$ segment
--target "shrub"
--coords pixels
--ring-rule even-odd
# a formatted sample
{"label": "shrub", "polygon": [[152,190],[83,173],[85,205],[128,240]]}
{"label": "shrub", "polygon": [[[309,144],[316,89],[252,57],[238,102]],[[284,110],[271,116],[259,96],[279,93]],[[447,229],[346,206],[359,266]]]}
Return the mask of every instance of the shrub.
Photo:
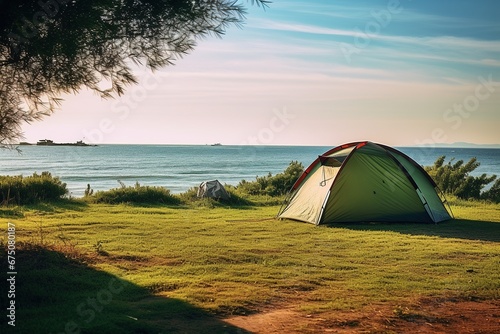
{"label": "shrub", "polygon": [[470,175],[480,164],[475,157],[465,164],[463,160],[452,163],[455,159],[451,159],[447,164],[444,164],[445,156],[440,156],[433,165],[424,168],[434,180],[440,189],[444,192],[448,194],[454,195],[461,199],[479,199],[481,198],[494,200],[496,195],[498,199],[498,194],[500,186],[498,182],[488,191],[482,194],[481,192],[484,187],[496,179],[496,175],[488,176],[485,173],[477,177]]}
{"label": "shrub", "polygon": [[500,179],[497,179],[493,186],[488,190],[484,192],[481,194],[481,198],[487,200],[497,203],[500,203]]}
{"label": "shrub", "polygon": [[231,198],[227,199],[199,198],[197,195],[198,193],[198,187],[193,187],[189,189],[185,192],[180,194],[179,196],[182,201],[186,203],[194,203],[201,206],[209,207],[213,207],[226,205],[233,206],[240,206],[251,205],[252,202],[240,196],[235,187],[227,184],[223,186],[229,194]]}
{"label": "shrub", "polygon": [[141,186],[138,182],[135,186],[115,188],[105,191],[98,191],[92,196],[88,196],[89,200],[95,203],[103,203],[112,204],[129,203],[152,204],[180,204],[180,199],[171,194],[169,190],[163,187],[155,186]]}
{"label": "shrub", "polygon": [[65,183],[61,182],[58,177],[54,177],[48,172],[43,172],[40,174],[35,173],[31,176],[26,177],[20,176],[0,176],[0,204],[14,204],[19,205],[34,204],[41,201],[46,201],[57,200],[68,193]]}
{"label": "shrub", "polygon": [[193,202],[199,200],[199,199],[197,196],[198,191],[198,187],[190,187],[186,192],[179,194],[181,201],[189,203],[189,202]]}
{"label": "shrub", "polygon": [[270,173],[266,176],[260,177],[257,176],[255,181],[250,182],[243,180],[238,184],[237,188],[243,192],[252,195],[259,195],[280,196],[286,194],[304,170],[303,164],[297,161],[292,161],[283,173],[279,173],[274,176]]}
{"label": "shrub", "polygon": [[87,197],[92,196],[94,191],[93,190],[90,185],[91,184],[87,184],[87,187],[84,192],[84,197]]}

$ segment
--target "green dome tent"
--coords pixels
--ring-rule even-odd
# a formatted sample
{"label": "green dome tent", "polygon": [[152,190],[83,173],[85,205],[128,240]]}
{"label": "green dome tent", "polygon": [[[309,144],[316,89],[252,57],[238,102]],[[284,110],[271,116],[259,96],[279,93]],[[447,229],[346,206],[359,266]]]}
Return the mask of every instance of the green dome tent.
{"label": "green dome tent", "polygon": [[380,144],[365,141],[351,143],[333,148],[317,158],[303,173],[294,184],[277,217],[286,218],[317,224],[343,222],[422,222],[435,223],[452,218],[437,192],[435,183],[420,165],[403,153],[393,148]]}

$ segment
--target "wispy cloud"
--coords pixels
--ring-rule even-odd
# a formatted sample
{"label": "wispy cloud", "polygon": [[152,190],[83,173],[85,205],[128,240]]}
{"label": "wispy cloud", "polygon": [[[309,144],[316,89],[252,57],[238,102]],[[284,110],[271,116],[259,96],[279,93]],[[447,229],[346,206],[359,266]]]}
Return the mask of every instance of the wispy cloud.
{"label": "wispy cloud", "polygon": [[346,5],[324,1],[323,1],[312,6],[310,1],[281,1],[272,4],[271,8],[280,11],[288,11],[297,15],[301,16],[304,14],[308,14],[316,16],[322,16],[332,18],[350,19],[357,18],[362,18],[368,15],[376,6],[369,6],[365,4],[358,4],[354,6],[350,3]]}
{"label": "wispy cloud", "polygon": [[[353,30],[331,28],[320,25],[264,20],[258,22],[260,28],[272,31],[284,31],[290,33],[296,42],[295,47],[291,45],[279,48],[271,46],[274,51],[281,50],[294,51],[290,54],[300,55],[300,47],[308,50],[302,55],[313,54],[334,55],[339,53],[341,45],[357,48],[356,38],[369,38],[370,44],[363,48],[358,48],[359,53],[374,60],[376,58],[409,62],[413,60],[454,64],[462,64],[485,67],[500,67],[500,60],[500,40],[483,40],[466,37],[446,36],[436,36],[424,37],[397,35],[378,34],[362,35],[362,32]],[[297,32],[313,36],[297,36]],[[325,61],[330,62],[334,61],[333,57]],[[318,34],[324,37],[318,39]]]}
{"label": "wispy cloud", "polygon": [[429,37],[399,36],[377,35],[372,38],[384,41],[401,44],[413,45],[419,47],[431,47],[435,49],[450,49],[455,50],[471,49],[475,51],[496,52],[500,52],[500,40],[483,40],[470,38],[449,36]]}
{"label": "wispy cloud", "polygon": [[[368,34],[371,39],[395,43],[416,45],[417,46],[430,46],[440,48],[472,48],[487,51],[500,52],[500,40],[482,40],[470,38],[449,36],[427,37],[388,35],[380,33],[378,34]],[[338,29],[314,25],[309,25],[300,23],[284,22],[279,22],[267,20],[260,20],[256,23],[258,28],[272,30],[312,34],[337,36],[360,37],[360,30]]]}
{"label": "wispy cloud", "polygon": [[295,32],[303,33],[324,35],[347,36],[355,36],[355,32],[351,30],[337,29],[330,28],[313,25],[309,25],[300,23],[282,22],[273,21],[265,19],[261,19],[259,20],[254,20],[254,28],[258,28],[270,30],[284,31],[288,32],[297,33]]}

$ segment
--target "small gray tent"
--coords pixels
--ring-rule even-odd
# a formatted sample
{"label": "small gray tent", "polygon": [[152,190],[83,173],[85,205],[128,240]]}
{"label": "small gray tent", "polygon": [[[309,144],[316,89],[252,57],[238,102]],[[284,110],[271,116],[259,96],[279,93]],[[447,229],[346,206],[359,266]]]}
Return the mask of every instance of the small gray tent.
{"label": "small gray tent", "polygon": [[209,181],[206,181],[202,182],[198,188],[197,196],[201,198],[207,197],[210,198],[221,199],[226,200],[230,198],[230,196],[221,183],[217,180],[213,180]]}
{"label": "small gray tent", "polygon": [[336,147],[319,156],[303,173],[294,184],[287,199],[278,214],[278,218],[287,218],[307,222],[318,225],[324,223],[348,222],[438,222],[452,218],[437,192],[436,184],[420,165],[403,153],[393,148],[379,144],[365,141],[351,143]]}

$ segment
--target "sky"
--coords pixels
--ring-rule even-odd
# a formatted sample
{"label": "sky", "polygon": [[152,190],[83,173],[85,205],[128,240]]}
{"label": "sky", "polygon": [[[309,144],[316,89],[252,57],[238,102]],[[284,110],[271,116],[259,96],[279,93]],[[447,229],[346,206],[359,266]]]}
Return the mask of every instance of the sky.
{"label": "sky", "polygon": [[111,100],[103,100],[92,92],[84,90],[75,95],[64,95],[61,107],[50,117],[23,127],[26,141],[31,142],[46,138],[59,142],[73,142],[79,140],[96,144],[116,143],[145,144],[193,144],[304,145],[335,146],[348,142],[366,140],[397,146],[435,145],[441,143],[468,142],[480,144],[500,144],[500,1],[494,0],[374,0],[370,1],[300,0],[274,0],[267,9],[250,4],[243,28],[230,27],[222,39],[211,37],[199,41],[194,51],[170,66],[153,73],[143,68],[134,70],[140,83],[129,87],[124,95]]}

